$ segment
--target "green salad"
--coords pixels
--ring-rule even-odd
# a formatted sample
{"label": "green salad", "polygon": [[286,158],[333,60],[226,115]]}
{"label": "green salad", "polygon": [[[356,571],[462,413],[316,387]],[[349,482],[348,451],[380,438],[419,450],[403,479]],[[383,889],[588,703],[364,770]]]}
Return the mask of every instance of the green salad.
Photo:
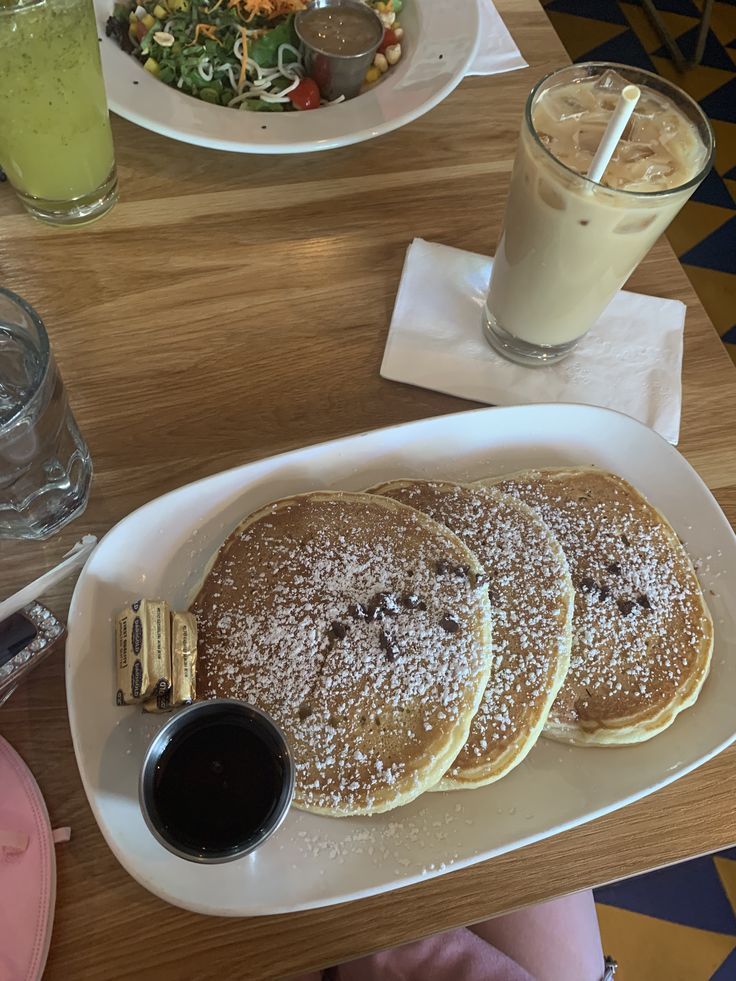
{"label": "green salad", "polygon": [[[105,30],[123,49],[141,62],[146,70],[161,81],[205,102],[247,111],[268,112],[314,109],[326,104],[322,98],[316,81],[306,75],[299,42],[294,27],[294,15],[307,6],[306,0],[214,0],[210,4],[197,0],[144,0],[140,3],[118,0]],[[400,59],[403,30],[397,19],[404,0],[364,0],[377,13],[384,25],[384,36],[374,61],[366,76],[365,87],[372,85]]]}

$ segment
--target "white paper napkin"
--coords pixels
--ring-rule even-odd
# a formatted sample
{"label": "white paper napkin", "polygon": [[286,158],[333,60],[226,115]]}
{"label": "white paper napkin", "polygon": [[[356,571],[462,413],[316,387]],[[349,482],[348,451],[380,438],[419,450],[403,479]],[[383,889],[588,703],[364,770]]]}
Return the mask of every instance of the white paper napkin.
{"label": "white paper napkin", "polygon": [[493,261],[485,256],[416,239],[408,249],[381,367],[381,376],[472,400],[501,405],[558,402],[582,403],[616,409],[645,423],[674,444],[678,442],[681,404],[681,370],[685,305],[680,302],[621,291],[616,295],[593,329],[564,361],[541,368],[526,368],[508,361],[491,350],[481,330],[482,311]]}
{"label": "white paper napkin", "polygon": [[478,0],[480,13],[480,28],[477,52],[468,72],[469,75],[490,75],[527,67],[527,63],[524,59],[491,0]]}

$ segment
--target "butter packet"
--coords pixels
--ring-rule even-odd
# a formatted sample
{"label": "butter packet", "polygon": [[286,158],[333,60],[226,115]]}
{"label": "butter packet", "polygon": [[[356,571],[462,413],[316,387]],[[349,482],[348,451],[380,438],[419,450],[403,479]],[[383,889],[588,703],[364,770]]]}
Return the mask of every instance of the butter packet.
{"label": "butter packet", "polygon": [[169,605],[164,601],[140,599],[117,615],[115,633],[118,686],[116,701],[118,705],[134,704],[144,701],[157,691],[162,692],[171,686],[171,642]]}
{"label": "butter packet", "polygon": [[153,713],[157,714],[169,712],[173,709],[172,692],[172,688],[169,687],[162,691],[157,690],[152,696],[143,702],[143,713]]}
{"label": "butter packet", "polygon": [[172,704],[177,705],[189,705],[196,699],[197,624],[195,617],[190,613],[172,613],[171,635],[172,677]]}

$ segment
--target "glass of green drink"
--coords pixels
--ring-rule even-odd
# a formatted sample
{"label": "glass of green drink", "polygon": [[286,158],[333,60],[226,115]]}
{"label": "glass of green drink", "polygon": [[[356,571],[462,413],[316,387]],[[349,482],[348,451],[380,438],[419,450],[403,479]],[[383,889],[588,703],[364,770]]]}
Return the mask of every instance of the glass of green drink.
{"label": "glass of green drink", "polygon": [[56,225],[73,225],[95,220],[111,208],[117,197],[117,183],[112,140],[100,60],[98,35],[92,0],[0,0],[0,163],[25,208],[37,218]]}

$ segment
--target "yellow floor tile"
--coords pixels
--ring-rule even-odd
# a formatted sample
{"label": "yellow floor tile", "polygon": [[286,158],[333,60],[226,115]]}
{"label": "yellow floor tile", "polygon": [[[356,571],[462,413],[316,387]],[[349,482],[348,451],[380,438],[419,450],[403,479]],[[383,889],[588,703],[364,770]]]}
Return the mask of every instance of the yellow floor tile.
{"label": "yellow floor tile", "polygon": [[[682,73],[677,70],[669,58],[651,55],[651,60],[658,74],[683,89],[698,102],[733,79],[733,72],[718,68],[713,68],[701,65],[694,69]],[[562,34],[563,41],[566,47],[566,40]]]}
{"label": "yellow floor tile", "polygon": [[563,13],[546,10],[547,14],[558,36],[562,39],[567,52],[573,61],[586,52],[602,44],[626,30],[625,25],[616,25]]}
{"label": "yellow floor tile", "polygon": [[736,915],[736,861],[719,856],[714,856],[713,860],[724,890]]}
{"label": "yellow floor tile", "polygon": [[676,254],[681,256],[719,228],[734,216],[733,210],[703,203],[690,201],[674,220],[667,231],[667,236]]}
{"label": "yellow floor tile", "polygon": [[598,903],[597,909],[603,940],[604,950],[616,959],[620,965],[615,981],[709,981],[712,975],[736,946],[736,938],[709,931],[687,927]]}
{"label": "yellow floor tile", "polygon": [[648,53],[658,50],[662,43],[661,39],[643,8],[629,1],[621,2],[619,6],[629,22],[634,32]]}
{"label": "yellow floor tile", "polygon": [[[660,9],[659,16],[672,37],[677,39],[683,34],[699,26],[700,21],[698,17],[685,16]],[[646,47],[649,53],[656,50],[661,47],[663,42],[659,38],[658,34],[655,30],[654,35],[657,39],[654,46]],[[647,17],[646,12],[642,11],[645,17]]]}
{"label": "yellow floor tile", "polygon": [[736,8],[730,3],[721,1],[714,4],[712,20],[712,28],[716,36],[724,47],[729,44],[736,38]]}
{"label": "yellow floor tile", "polygon": [[736,166],[736,123],[727,122],[722,120],[711,120],[716,140],[716,167],[719,173],[726,173]]}
{"label": "yellow floor tile", "polygon": [[736,321],[736,276],[719,271],[687,265],[682,265],[692,284],[695,291],[719,334],[723,334],[733,326]]}

